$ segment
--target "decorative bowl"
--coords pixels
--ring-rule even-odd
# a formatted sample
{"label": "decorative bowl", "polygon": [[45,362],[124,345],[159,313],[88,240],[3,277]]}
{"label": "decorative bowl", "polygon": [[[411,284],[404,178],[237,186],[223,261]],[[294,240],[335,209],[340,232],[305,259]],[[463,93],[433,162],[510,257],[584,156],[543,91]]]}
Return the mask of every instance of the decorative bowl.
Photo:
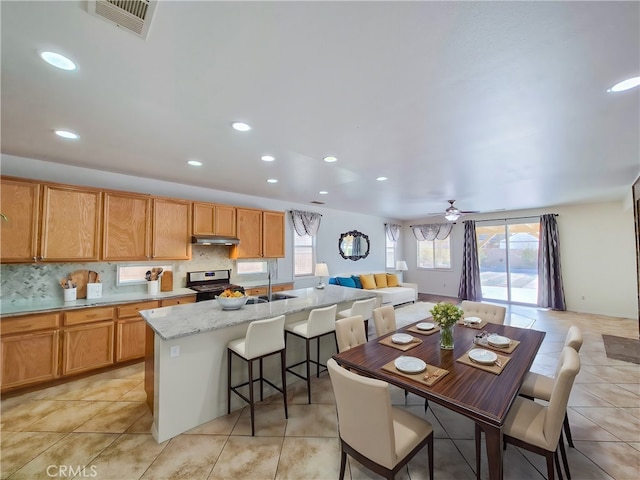
{"label": "decorative bowl", "polygon": [[248,298],[245,294],[241,297],[226,297],[216,296],[217,301],[223,310],[236,310],[241,308],[247,303]]}

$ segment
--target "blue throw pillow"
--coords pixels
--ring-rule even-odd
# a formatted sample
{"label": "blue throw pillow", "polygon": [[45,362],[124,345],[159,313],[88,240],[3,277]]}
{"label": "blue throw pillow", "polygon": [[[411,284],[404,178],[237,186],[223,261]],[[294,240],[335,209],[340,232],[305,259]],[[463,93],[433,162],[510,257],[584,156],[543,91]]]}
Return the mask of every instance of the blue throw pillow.
{"label": "blue throw pillow", "polygon": [[356,288],[356,285],[352,277],[337,277],[337,279],[338,285],[346,287],[355,288]]}
{"label": "blue throw pillow", "polygon": [[353,276],[351,277],[354,281],[356,289],[357,288],[362,289],[362,284],[360,280],[360,277],[355,275],[351,275]]}
{"label": "blue throw pillow", "polygon": [[334,285],[338,285],[337,279],[334,277],[330,277],[328,283]]}

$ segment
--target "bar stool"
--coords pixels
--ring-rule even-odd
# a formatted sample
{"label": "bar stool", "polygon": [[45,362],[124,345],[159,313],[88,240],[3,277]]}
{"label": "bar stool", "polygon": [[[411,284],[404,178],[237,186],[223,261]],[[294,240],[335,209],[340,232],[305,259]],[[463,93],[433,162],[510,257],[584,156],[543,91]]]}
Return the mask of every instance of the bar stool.
{"label": "bar stool", "polygon": [[[255,434],[254,409],[254,390],[253,383],[260,380],[260,400],[263,400],[263,386],[264,382],[283,394],[285,418],[288,418],[286,391],[284,323],[285,315],[268,319],[254,321],[249,324],[245,338],[234,339],[227,344],[228,384],[228,413],[231,413],[231,391],[250,404],[251,428],[253,437]],[[263,377],[263,358],[280,353],[281,363],[282,389]],[[248,381],[237,385],[231,385],[231,369],[232,353],[248,362]],[[253,379],[253,363],[255,359],[259,360],[259,378]],[[249,385],[249,399],[241,393],[237,389]]]}
{"label": "bar stool", "polygon": [[362,316],[364,320],[365,334],[366,339],[368,342],[368,331],[369,321],[372,317],[374,308],[376,307],[377,297],[368,299],[355,301],[350,309],[337,312],[337,318],[347,318],[358,315]]}
{"label": "bar stool", "polygon": [[[337,340],[335,334],[335,326],[337,305],[333,305],[328,307],[312,309],[308,318],[309,319],[289,324],[285,326],[285,344],[287,341],[287,333],[296,336],[305,340],[306,350],[306,359],[288,366],[286,370],[294,375],[307,381],[308,403],[311,404],[311,386],[310,363],[316,364],[317,370],[317,378],[320,374],[320,366],[326,370],[326,365],[320,363],[320,337],[331,334],[333,334],[337,349]],[[310,360],[310,341],[316,338],[317,352],[316,360]],[[306,363],[306,377],[294,371],[293,368]]]}

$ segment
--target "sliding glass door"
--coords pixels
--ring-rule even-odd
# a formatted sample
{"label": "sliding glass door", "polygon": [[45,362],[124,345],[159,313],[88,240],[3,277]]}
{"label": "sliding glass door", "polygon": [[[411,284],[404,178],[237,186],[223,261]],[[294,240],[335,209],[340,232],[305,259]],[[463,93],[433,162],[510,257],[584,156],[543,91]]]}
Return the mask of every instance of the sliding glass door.
{"label": "sliding glass door", "polygon": [[538,276],[537,265],[539,238],[539,222],[531,223],[517,223],[517,221],[476,223],[476,229],[481,280],[481,284],[483,299],[528,304],[536,304],[537,300]]}

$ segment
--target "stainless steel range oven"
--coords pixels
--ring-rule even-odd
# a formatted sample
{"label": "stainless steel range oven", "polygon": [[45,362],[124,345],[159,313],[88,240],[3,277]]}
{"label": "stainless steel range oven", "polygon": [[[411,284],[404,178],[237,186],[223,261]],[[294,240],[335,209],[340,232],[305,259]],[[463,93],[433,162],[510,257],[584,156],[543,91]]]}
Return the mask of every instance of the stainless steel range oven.
{"label": "stainless steel range oven", "polygon": [[231,270],[211,270],[209,271],[201,271],[187,272],[186,283],[186,287],[196,291],[196,302],[208,300],[212,300],[226,289],[230,289],[234,291],[240,291],[244,293],[244,287],[230,283]]}

